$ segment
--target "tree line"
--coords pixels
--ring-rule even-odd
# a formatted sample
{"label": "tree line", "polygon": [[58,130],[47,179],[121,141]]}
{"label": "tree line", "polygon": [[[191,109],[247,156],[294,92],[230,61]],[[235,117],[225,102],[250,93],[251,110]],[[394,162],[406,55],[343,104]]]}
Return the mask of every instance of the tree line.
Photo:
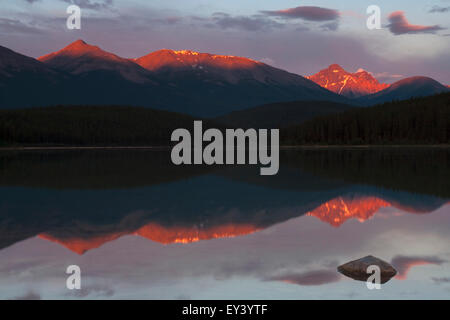
{"label": "tree line", "polygon": [[450,92],[423,98],[414,98],[409,100],[392,102],[368,108],[355,108],[336,114],[318,117],[296,126],[291,126],[281,130],[281,140],[284,145],[369,145],[418,144],[448,144],[450,137]]}
{"label": "tree line", "polygon": [[[184,114],[140,107],[114,106],[55,106],[49,107],[8,110],[0,110],[0,146],[53,145],[96,146],[167,146],[171,144],[171,133],[178,128],[192,129],[194,120],[202,120]],[[448,144],[450,137],[450,92],[434,96],[393,102],[371,107],[354,108],[338,113],[314,118],[297,125],[281,128],[280,133],[280,145],[368,145],[425,144]],[[213,120],[202,119],[205,128],[219,128],[224,127]],[[232,127],[231,123],[226,127]]]}
{"label": "tree line", "polygon": [[68,145],[113,146],[117,145],[124,146],[137,146],[141,145],[162,146],[167,146],[170,141],[172,131],[178,128],[192,128],[194,117],[178,113],[139,107],[115,106],[53,106],[45,107],[10,110],[0,110],[0,143],[4,145]]}

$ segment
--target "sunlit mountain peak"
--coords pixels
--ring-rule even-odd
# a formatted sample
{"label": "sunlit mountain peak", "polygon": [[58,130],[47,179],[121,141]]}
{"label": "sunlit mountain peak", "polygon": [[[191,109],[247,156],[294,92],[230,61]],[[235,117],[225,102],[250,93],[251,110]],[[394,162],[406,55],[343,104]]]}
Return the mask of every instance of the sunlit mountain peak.
{"label": "sunlit mountain peak", "polygon": [[55,52],[39,57],[38,60],[54,68],[77,75],[100,71],[118,74],[122,77],[130,81],[137,83],[143,83],[152,82],[149,72],[132,61],[118,56],[112,53],[106,51],[97,46],[91,45],[80,39]]}
{"label": "sunlit mountain peak", "polygon": [[331,91],[351,98],[355,98],[380,91],[390,86],[387,84],[380,83],[368,72],[360,67],[357,72],[353,73],[348,72],[339,65],[337,64],[333,64],[313,75],[306,77],[315,82],[321,86]]}

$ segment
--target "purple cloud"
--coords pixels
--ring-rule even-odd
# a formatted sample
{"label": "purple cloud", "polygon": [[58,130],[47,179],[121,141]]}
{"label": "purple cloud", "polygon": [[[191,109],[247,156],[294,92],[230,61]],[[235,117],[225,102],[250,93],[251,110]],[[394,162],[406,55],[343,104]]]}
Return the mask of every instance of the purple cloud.
{"label": "purple cloud", "polygon": [[41,300],[41,298],[40,294],[36,293],[32,291],[30,291],[24,294],[25,295],[15,297],[10,300]]}
{"label": "purple cloud", "polygon": [[33,26],[30,26],[19,20],[15,19],[4,18],[0,18],[0,33],[15,34],[37,34],[42,32],[43,31]]}
{"label": "purple cloud", "polygon": [[219,27],[223,29],[235,29],[249,31],[268,31],[275,28],[280,28],[284,26],[283,24],[277,22],[260,15],[250,16],[232,16],[225,13],[219,12],[212,15],[213,22]]}
{"label": "purple cloud", "polygon": [[339,26],[339,22],[337,21],[331,21],[333,22],[326,23],[320,26],[320,29],[324,31],[335,31],[337,30]]}
{"label": "purple cloud", "polygon": [[69,4],[71,4],[78,5],[81,9],[86,8],[86,9],[99,10],[110,8],[113,4],[113,0],[96,0],[98,1],[92,0],[60,0]]}
{"label": "purple cloud", "polygon": [[319,7],[313,6],[301,6],[282,10],[272,11],[262,11],[263,13],[271,16],[275,16],[295,19],[298,18],[311,21],[329,21],[336,20],[340,17],[340,13],[337,10]]}
{"label": "purple cloud", "polygon": [[302,273],[288,273],[273,277],[266,280],[273,281],[280,281],[288,283],[306,286],[313,286],[322,285],[339,281],[341,277],[336,271],[324,270],[319,270],[315,271],[311,271]]}
{"label": "purple cloud", "polygon": [[437,25],[429,26],[417,25],[413,25],[408,22],[403,11],[396,11],[391,13],[388,17],[390,24],[387,26],[392,33],[396,35],[406,34],[411,33],[434,33],[437,31],[445,29]]}
{"label": "purple cloud", "polygon": [[79,298],[83,298],[93,295],[91,296],[102,297],[111,297],[115,294],[115,290],[107,286],[101,285],[93,285],[91,286],[81,288],[83,289],[77,290],[72,291],[74,292],[70,292],[66,295],[70,296],[74,296]]}
{"label": "purple cloud", "polygon": [[440,278],[434,277],[431,279],[437,284],[443,284],[450,283],[450,277],[444,277]]}
{"label": "purple cloud", "polygon": [[450,11],[450,7],[441,7],[436,5],[434,6],[427,12],[432,13],[443,13],[448,12]]}

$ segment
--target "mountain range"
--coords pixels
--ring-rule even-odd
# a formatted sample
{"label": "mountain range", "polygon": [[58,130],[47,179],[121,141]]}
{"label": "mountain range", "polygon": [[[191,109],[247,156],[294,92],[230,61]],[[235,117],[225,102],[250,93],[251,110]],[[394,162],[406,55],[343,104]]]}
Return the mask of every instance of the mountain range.
{"label": "mountain range", "polygon": [[[281,70],[260,62],[245,58],[205,54],[189,51],[160,50],[138,59],[125,59],[88,44],[81,40],[77,41],[62,49],[36,59],[28,58],[1,46],[0,50],[0,60],[4,61],[1,66],[0,79],[0,107],[5,108],[25,107],[54,104],[116,104],[141,106],[180,112],[201,116],[213,116],[248,107],[271,102],[302,100],[324,100],[345,102],[346,98],[329,91],[298,75]],[[33,90],[33,94],[23,94],[29,90]]]}
{"label": "mountain range", "polygon": [[352,74],[347,72],[338,65],[333,65],[313,76],[305,77],[279,69],[258,61],[241,57],[203,53],[186,50],[177,51],[164,49],[152,52],[140,58],[132,59],[123,58],[82,41],[78,40],[62,49],[35,59],[0,46],[0,108],[5,109],[40,106],[59,105],[133,105],[180,112],[203,117],[211,117],[270,103],[298,101],[328,101],[341,104],[360,105],[370,105],[398,99],[404,99],[419,95],[430,95],[450,89],[429,78],[419,77],[405,79],[391,85],[381,84],[367,72],[363,71]]}

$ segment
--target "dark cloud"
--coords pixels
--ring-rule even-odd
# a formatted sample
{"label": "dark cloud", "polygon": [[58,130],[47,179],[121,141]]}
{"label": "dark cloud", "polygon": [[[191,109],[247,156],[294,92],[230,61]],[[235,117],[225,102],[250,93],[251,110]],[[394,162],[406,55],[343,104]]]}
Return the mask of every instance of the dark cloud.
{"label": "dark cloud", "polygon": [[86,9],[97,10],[107,9],[111,8],[113,4],[113,0],[60,0],[69,4],[73,4],[78,6],[82,9]]}
{"label": "dark cloud", "polygon": [[183,17],[175,16],[171,16],[169,17],[165,17],[150,19],[147,20],[146,23],[157,23],[161,25],[173,25],[178,24],[183,21]]}
{"label": "dark cloud", "polygon": [[436,5],[434,6],[427,12],[432,13],[441,13],[450,12],[450,7],[441,7]]}
{"label": "dark cloud", "polygon": [[175,24],[180,22],[184,19],[182,17],[172,16],[170,17],[168,17],[164,18],[164,22],[168,23],[169,24]]}
{"label": "dark cloud", "polygon": [[0,33],[13,34],[18,34],[16,33],[25,34],[36,34],[41,33],[41,31],[38,27],[28,25],[21,21],[16,19],[2,18],[0,18]]}
{"label": "dark cloud", "polygon": [[413,25],[408,22],[403,11],[395,11],[388,16],[389,23],[387,26],[392,33],[396,35],[418,33],[434,33],[437,31],[445,29],[437,25],[429,26],[417,25]]}
{"label": "dark cloud", "polygon": [[300,273],[288,273],[266,279],[266,280],[271,281],[279,281],[305,286],[313,286],[322,285],[339,281],[342,277],[334,270],[319,270],[315,271],[312,271]]}
{"label": "dark cloud", "polygon": [[[257,259],[251,259],[247,261],[224,261],[217,270],[214,271],[214,278],[217,280],[225,280],[237,275],[247,275],[251,274],[254,275],[261,274],[262,270],[264,269],[264,265],[261,260]],[[197,275],[199,276],[202,274],[200,273]]]}
{"label": "dark cloud", "polygon": [[393,266],[397,269],[398,273],[396,277],[398,279],[406,279],[408,273],[411,268],[415,266],[426,265],[432,264],[435,265],[440,265],[446,261],[434,256],[429,257],[417,256],[404,256],[398,255],[393,258],[391,262]]}
{"label": "dark cloud", "polygon": [[326,31],[336,31],[339,27],[339,23],[338,21],[335,21],[327,23],[321,25],[320,28],[321,30]]}
{"label": "dark cloud", "polygon": [[32,291],[30,291],[24,294],[25,295],[15,297],[10,300],[41,300],[41,296],[39,294]]}
{"label": "dark cloud", "polygon": [[296,26],[295,31],[302,31],[300,32],[306,31],[310,31],[310,28],[304,25],[297,25],[297,28]]}
{"label": "dark cloud", "polygon": [[223,29],[233,29],[249,31],[268,31],[276,28],[280,28],[284,26],[284,25],[278,22],[272,20],[266,17],[260,15],[248,16],[232,16],[228,14],[224,13],[215,13],[211,18],[214,24]]}
{"label": "dark cloud", "polygon": [[432,280],[437,284],[439,284],[450,283],[450,277],[445,277],[439,278],[433,277]]}
{"label": "dark cloud", "polygon": [[85,286],[78,290],[72,290],[66,295],[73,296],[80,298],[84,298],[90,296],[95,297],[93,296],[100,297],[110,297],[114,295],[115,291],[111,288],[107,286],[101,285],[94,285],[90,286]]}
{"label": "dark cloud", "polygon": [[263,11],[261,12],[267,15],[296,19],[298,18],[311,21],[329,21],[336,20],[340,17],[340,13],[337,10],[319,7],[313,6],[299,6],[299,7],[282,10],[272,11]]}

